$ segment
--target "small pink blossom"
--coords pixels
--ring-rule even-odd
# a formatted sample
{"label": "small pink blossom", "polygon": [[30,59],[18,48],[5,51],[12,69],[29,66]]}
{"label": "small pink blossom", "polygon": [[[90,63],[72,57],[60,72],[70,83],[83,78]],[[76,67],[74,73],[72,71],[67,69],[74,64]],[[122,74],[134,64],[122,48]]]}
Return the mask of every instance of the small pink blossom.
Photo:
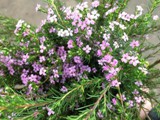
{"label": "small pink blossom", "polygon": [[27,62],[27,61],[29,57],[28,52],[27,54],[22,56],[22,58],[23,62]]}
{"label": "small pink blossom", "polygon": [[130,57],[128,53],[124,54],[123,55],[121,61],[125,63],[129,62],[127,61],[130,60]]}
{"label": "small pink blossom", "polygon": [[102,58],[103,62],[111,63],[113,56],[112,56],[109,54],[106,55]]}
{"label": "small pink blossom", "polygon": [[134,106],[134,102],[131,100],[129,100],[129,108],[133,107]]}
{"label": "small pink blossom", "polygon": [[118,60],[114,59],[111,63],[111,64],[113,67],[117,66],[118,62]]}
{"label": "small pink blossom", "polygon": [[64,93],[68,92],[68,89],[64,86],[61,87],[63,88],[59,89]]}
{"label": "small pink blossom", "polygon": [[95,8],[99,6],[100,4],[101,3],[97,0],[93,1],[95,2],[92,2],[92,7],[96,7]]}
{"label": "small pink blossom", "polygon": [[46,69],[42,67],[39,72],[39,75],[44,75],[45,77],[46,73]]}
{"label": "small pink blossom", "polygon": [[104,41],[102,41],[102,44],[100,44],[101,49],[103,50],[107,49],[105,48],[108,47],[110,44],[108,42]]}
{"label": "small pink blossom", "polygon": [[105,77],[107,81],[111,81],[109,80],[115,76],[112,74],[106,74]]}
{"label": "small pink blossom", "polygon": [[73,40],[69,40],[67,44],[68,44],[68,48],[70,49],[74,47],[73,44]]}
{"label": "small pink blossom", "polygon": [[140,45],[139,42],[140,41],[133,40],[130,45],[132,48],[138,47]]}
{"label": "small pink blossom", "polygon": [[141,104],[139,103],[143,102],[143,98],[140,96],[136,97],[138,96],[135,97],[136,103]]}
{"label": "small pink blossom", "polygon": [[97,55],[98,57],[102,56],[102,51],[101,50],[97,50]]}
{"label": "small pink blossom", "polygon": [[140,81],[136,81],[135,84],[140,87],[141,86],[144,84]]}
{"label": "small pink blossom", "polygon": [[107,65],[105,65],[101,68],[103,68],[103,71],[108,71],[110,67]]}
{"label": "small pink blossom", "polygon": [[124,102],[126,99],[126,97],[123,93],[121,97]]}
{"label": "small pink blossom", "polygon": [[54,114],[55,114],[55,112],[49,108],[47,106],[46,109],[48,111],[47,115],[48,113],[48,116],[50,116]]}
{"label": "small pink blossom", "polygon": [[40,53],[41,53],[45,52],[43,51],[46,50],[46,47],[42,44],[40,46]]}
{"label": "small pink blossom", "polygon": [[49,29],[49,33],[53,33],[57,30],[56,29],[52,27]]}
{"label": "small pink blossom", "polygon": [[153,18],[153,20],[157,21],[159,18],[159,16],[158,15],[154,15]]}
{"label": "small pink blossom", "polygon": [[113,98],[112,101],[113,105],[116,105],[117,103],[117,102],[116,98]]}
{"label": "small pink blossom", "polygon": [[135,89],[132,93],[132,94],[137,95],[139,94],[139,91]]}
{"label": "small pink blossom", "polygon": [[98,109],[97,116],[102,119],[104,117],[101,111],[99,110]]}
{"label": "small pink blossom", "polygon": [[40,56],[39,59],[40,63],[44,62],[46,60],[44,56]]}
{"label": "small pink blossom", "polygon": [[89,52],[90,54],[91,48],[88,44],[87,46],[82,49],[88,54]]}
{"label": "small pink blossom", "polygon": [[54,69],[53,70],[54,78],[59,78],[58,70]]}
{"label": "small pink blossom", "polygon": [[118,87],[121,83],[117,81],[119,80],[114,80],[112,81],[111,82],[111,86],[114,87]]}
{"label": "small pink blossom", "polygon": [[116,74],[121,70],[118,68],[111,67],[109,70],[109,73],[114,75],[118,75]]}
{"label": "small pink blossom", "polygon": [[77,63],[81,63],[81,58],[79,56],[75,56],[74,58],[74,62]]}
{"label": "small pink blossom", "polygon": [[136,57],[132,56],[130,59],[129,65],[130,64],[134,65],[132,66],[137,66],[138,63],[139,65],[140,61],[139,62],[138,57]]}

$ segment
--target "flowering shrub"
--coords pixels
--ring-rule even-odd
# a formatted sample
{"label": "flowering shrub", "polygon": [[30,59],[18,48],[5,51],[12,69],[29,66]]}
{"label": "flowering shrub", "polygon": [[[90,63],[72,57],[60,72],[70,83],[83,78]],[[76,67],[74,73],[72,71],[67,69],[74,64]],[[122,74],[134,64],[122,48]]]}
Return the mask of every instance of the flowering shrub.
{"label": "flowering shrub", "polygon": [[[123,120],[140,119],[139,115],[138,108],[143,109],[143,105],[146,99],[150,98],[148,93],[144,92],[144,88],[149,88],[149,80],[150,76],[149,71],[149,63],[142,56],[142,51],[145,49],[144,46],[145,35],[154,31],[155,29],[158,30],[156,24],[159,20],[158,16],[152,16],[152,12],[160,2],[159,0],[155,0],[148,13],[143,14],[143,9],[141,6],[137,6],[134,14],[129,14],[123,11],[129,0],[124,1],[120,0],[116,2],[112,0],[107,2],[105,1],[101,2],[97,0],[93,1],[90,7],[87,2],[80,3],[75,7],[66,7],[53,0],[48,0],[49,8],[44,8],[37,4],[36,11],[41,11],[47,14],[47,18],[41,22],[41,25],[37,28],[33,27],[21,20],[18,21],[14,32],[16,36],[16,46],[9,47],[9,51],[3,49],[0,55],[0,62],[2,65],[0,72],[1,78],[6,80],[15,84],[24,84],[15,88],[16,91],[12,90],[9,86],[2,90],[7,94],[11,94],[11,96],[2,96],[0,111],[1,113],[1,118],[18,119],[40,119],[61,120],[65,119],[70,120],[96,120],[100,119]],[[20,92],[16,90],[20,88]]]}

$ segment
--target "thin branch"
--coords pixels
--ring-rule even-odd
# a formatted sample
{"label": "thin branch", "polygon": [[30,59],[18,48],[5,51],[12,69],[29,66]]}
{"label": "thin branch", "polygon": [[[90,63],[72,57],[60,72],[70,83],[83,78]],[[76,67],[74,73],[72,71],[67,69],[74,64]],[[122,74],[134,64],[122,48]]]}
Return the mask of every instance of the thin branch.
{"label": "thin branch", "polygon": [[106,92],[108,91],[110,87],[107,87],[103,92],[95,103],[94,105],[91,109],[89,113],[84,120],[89,120],[89,118],[92,113],[97,107],[103,97],[105,97]]}

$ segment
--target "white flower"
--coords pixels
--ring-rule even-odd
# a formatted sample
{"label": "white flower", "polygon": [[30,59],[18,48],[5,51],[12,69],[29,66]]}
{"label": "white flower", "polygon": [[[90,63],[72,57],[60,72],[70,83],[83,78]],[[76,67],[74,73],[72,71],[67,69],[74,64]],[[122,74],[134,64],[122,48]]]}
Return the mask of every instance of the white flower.
{"label": "white flower", "polygon": [[62,37],[73,36],[73,29],[72,31],[69,27],[68,30],[66,30],[60,29],[58,32],[58,36]]}
{"label": "white flower", "polygon": [[48,16],[47,20],[52,23],[53,22],[57,22],[57,15],[53,15],[52,17]]}
{"label": "white flower", "polygon": [[37,4],[36,8],[36,12],[40,9],[41,5],[39,4]]}
{"label": "white flower", "polygon": [[159,18],[159,16],[158,15],[154,15],[153,18],[153,20],[157,21]]}
{"label": "white flower", "polygon": [[136,5],[138,6],[136,6],[138,11],[143,11],[143,10],[142,6]]}
{"label": "white flower", "polygon": [[113,42],[115,43],[113,44],[115,48],[115,49],[119,48],[119,44],[117,42]]}
{"label": "white flower", "polygon": [[113,31],[114,31],[114,25],[111,21],[109,24],[109,28]]}
{"label": "white flower", "polygon": [[142,67],[138,67],[138,69],[142,71],[145,75],[148,74],[148,70],[146,68]]}
{"label": "white flower", "polygon": [[96,19],[97,20],[100,15],[101,14],[98,14],[97,10],[93,10],[91,13],[92,15],[92,19]]}
{"label": "white flower", "polygon": [[64,35],[63,29],[60,29],[58,32],[58,36],[63,37]]}
{"label": "white flower", "polygon": [[73,30],[70,29],[72,28],[68,28],[69,36],[73,36]]}
{"label": "white flower", "polygon": [[125,42],[128,41],[128,37],[126,33],[124,31],[124,36],[123,34],[122,38]]}
{"label": "white flower", "polygon": [[81,4],[79,4],[75,7],[78,9],[82,11],[86,8],[88,8],[88,2],[84,2]]}
{"label": "white flower", "polygon": [[16,26],[16,28],[20,28],[24,22],[24,20],[19,20]]}
{"label": "white flower", "polygon": [[127,29],[126,28],[123,24],[119,24],[119,27],[123,30]]}
{"label": "white flower", "polygon": [[103,38],[106,42],[107,41],[110,39],[110,34],[105,34],[107,33],[103,34]]}
{"label": "white flower", "polygon": [[144,9],[140,6],[136,6],[137,8],[138,13],[135,17],[136,20],[140,15],[141,17],[143,10]]}

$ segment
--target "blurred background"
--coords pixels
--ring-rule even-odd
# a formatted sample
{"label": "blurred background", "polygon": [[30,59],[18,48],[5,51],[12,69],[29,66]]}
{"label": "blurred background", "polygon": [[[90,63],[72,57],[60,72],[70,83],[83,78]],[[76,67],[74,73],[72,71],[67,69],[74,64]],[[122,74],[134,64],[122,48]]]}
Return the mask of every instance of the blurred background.
{"label": "blurred background", "polygon": [[[46,6],[46,4],[42,1],[44,0],[0,0],[0,14],[3,15],[10,17],[12,17],[18,19],[22,19],[29,23],[33,25],[40,25],[41,20],[45,18],[46,17],[45,14],[38,12],[35,11],[35,6],[36,8],[37,3],[43,5],[41,6]],[[146,12],[149,4],[150,4],[149,0],[130,0],[130,1],[127,8],[124,10],[128,13],[133,13],[135,9],[136,5],[140,5],[144,8],[144,12]],[[148,35],[148,41],[155,45],[159,43],[160,41],[158,38],[158,35],[160,35],[160,31],[157,32],[152,34],[153,35]],[[76,5],[76,1],[74,0],[61,0],[63,3],[64,1],[67,6],[74,6]],[[160,53],[158,53],[151,59],[149,59],[149,62],[152,63],[158,59],[160,58]],[[154,15],[158,15],[160,18],[160,9],[157,9],[153,14]],[[88,1],[89,3],[93,0],[85,0],[83,1]],[[158,68],[159,68],[160,70],[160,64],[155,67]],[[157,89],[158,94],[160,93],[160,89]],[[149,54],[149,52],[148,52],[144,54]],[[160,101],[160,96],[159,99]]]}

